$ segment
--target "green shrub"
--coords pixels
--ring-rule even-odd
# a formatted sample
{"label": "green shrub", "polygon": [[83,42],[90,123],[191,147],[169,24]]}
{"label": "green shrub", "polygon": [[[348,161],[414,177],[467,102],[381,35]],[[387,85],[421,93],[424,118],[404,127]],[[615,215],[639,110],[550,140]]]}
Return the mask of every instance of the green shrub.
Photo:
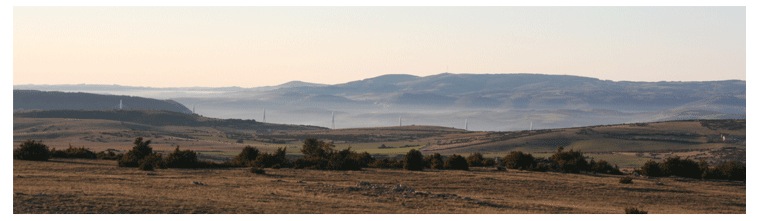
{"label": "green shrub", "polygon": [[327,165],[327,170],[361,170],[362,166],[361,167],[362,163],[358,156],[355,152],[351,151],[351,147],[343,150],[331,153]]}
{"label": "green shrub", "polygon": [[549,158],[552,161],[558,166],[558,171],[566,173],[578,173],[581,171],[588,171],[588,163],[583,155],[580,151],[573,151],[573,149],[568,151],[563,151],[563,148],[559,148],[558,151]]}
{"label": "green shrub", "polygon": [[738,161],[731,160],[732,161],[723,162],[712,168],[705,167],[703,177],[705,179],[722,179],[731,180],[746,181],[746,165]]}
{"label": "green shrub", "polygon": [[652,160],[648,160],[640,169],[639,172],[642,176],[643,175],[651,177],[659,177],[664,176],[663,172],[661,169],[660,164]]}
{"label": "green shrub", "polygon": [[402,169],[404,165],[405,164],[401,161],[396,159],[388,158],[384,158],[386,159],[380,159],[376,160],[370,164],[369,163],[369,167],[373,168],[394,169]]}
{"label": "green shrub", "polygon": [[470,154],[466,159],[469,166],[474,167],[479,167],[484,166],[484,158],[482,154],[478,152],[477,152]]}
{"label": "green shrub", "polygon": [[241,152],[234,158],[233,162],[241,166],[251,166],[253,163],[257,158],[260,152],[257,148],[250,146],[245,146]]}
{"label": "green shrub", "polygon": [[118,161],[118,165],[121,167],[137,167],[140,165],[140,161],[147,156],[153,153],[152,149],[149,145],[151,141],[149,140],[145,141],[144,142],[142,136],[135,139],[133,148],[121,157]]}
{"label": "green shrub", "polygon": [[258,155],[253,164],[253,165],[257,167],[270,168],[274,167],[278,168],[282,168],[289,167],[289,161],[286,157],[286,148],[278,148],[274,154],[268,153],[262,153]]}
{"label": "green shrub", "polygon": [[123,155],[124,154],[118,154],[114,151],[116,150],[109,149],[105,151],[101,151],[96,153],[96,157],[97,159],[106,160],[116,160],[120,159]]}
{"label": "green shrub", "polygon": [[47,161],[50,157],[50,151],[47,145],[37,141],[33,140],[28,140],[20,144],[19,148],[14,149],[13,154],[14,159],[22,160],[41,161]]}
{"label": "green shrub", "polygon": [[151,171],[155,168],[166,168],[161,156],[162,155],[156,154],[149,154],[141,159],[139,162],[138,168],[141,170]]}
{"label": "green shrub", "polygon": [[496,162],[495,159],[491,158],[485,158],[483,162],[482,161],[482,166],[487,167],[494,167],[496,166]]}
{"label": "green shrub", "polygon": [[169,154],[165,160],[166,167],[173,168],[198,168],[198,160],[197,155],[194,151],[190,150],[180,150],[178,145],[173,153]]}
{"label": "green shrub", "polygon": [[440,169],[438,170],[444,169],[444,160],[440,153],[434,153],[434,154],[427,156],[424,159],[426,166],[431,169]]}
{"label": "green shrub", "polygon": [[372,155],[367,152],[364,152],[360,154],[359,153],[357,157],[361,163],[361,167],[367,167],[372,163],[376,160],[375,159]]}
{"label": "green shrub", "polygon": [[95,159],[97,158],[97,154],[88,149],[83,147],[77,148],[74,147],[69,144],[69,148],[65,150],[58,150],[52,149],[51,152],[51,157],[54,158],[70,158],[91,159]]}
{"label": "green shrub", "polygon": [[468,163],[465,158],[459,155],[454,154],[445,161],[445,169],[456,170],[469,170],[469,166]]}
{"label": "green shrub", "polygon": [[294,168],[303,168],[325,170],[359,170],[365,165],[373,159],[368,153],[360,155],[352,151],[350,147],[344,150],[338,151],[333,150],[332,147],[334,147],[333,143],[327,143],[313,138],[305,139],[301,152],[304,154],[303,158],[297,159],[294,164]]}
{"label": "green shrub", "polygon": [[624,210],[626,214],[646,214],[649,212],[633,207],[628,207]]}
{"label": "green shrub", "polygon": [[703,173],[698,163],[692,160],[688,159],[682,159],[679,157],[671,157],[664,160],[661,166],[662,173],[666,176],[676,176],[690,178],[701,178]]}
{"label": "green shrub", "polygon": [[323,141],[314,138],[310,138],[305,140],[301,150],[305,158],[316,159],[328,159],[330,154],[334,151],[331,148],[335,146],[331,143],[327,143]]}
{"label": "green shrub", "polygon": [[530,154],[526,154],[520,151],[513,151],[506,155],[503,159],[506,168],[510,169],[514,169],[527,170],[532,169],[536,164],[535,158]]}
{"label": "green shrub", "polygon": [[405,156],[404,160],[404,164],[403,168],[406,170],[421,171],[425,166],[424,158],[421,152],[417,150],[413,149],[410,149]]}
{"label": "green shrub", "polygon": [[548,171],[559,171],[559,167],[558,166],[555,162],[545,158],[541,157],[537,158],[535,158],[535,166],[531,169],[529,170],[535,171],[539,171],[543,172]]}
{"label": "green shrub", "polygon": [[611,174],[618,175],[622,174],[620,170],[619,170],[617,166],[611,166],[608,162],[604,160],[600,160],[596,162],[593,160],[591,160],[588,167],[591,172],[596,173]]}

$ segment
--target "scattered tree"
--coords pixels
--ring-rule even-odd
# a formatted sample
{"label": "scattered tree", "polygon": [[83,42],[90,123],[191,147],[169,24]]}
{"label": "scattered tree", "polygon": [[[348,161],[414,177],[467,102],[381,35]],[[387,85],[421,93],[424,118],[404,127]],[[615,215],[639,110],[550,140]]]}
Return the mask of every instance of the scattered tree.
{"label": "scattered tree", "polygon": [[251,166],[258,156],[260,152],[257,148],[250,146],[245,146],[241,152],[234,158],[233,163],[238,165],[241,166]]}
{"label": "scattered tree", "polygon": [[468,163],[465,158],[459,155],[455,155],[450,156],[445,163],[445,169],[456,170],[469,170],[469,166]]}
{"label": "scattered tree", "polygon": [[532,169],[535,165],[535,158],[530,154],[526,154],[520,151],[513,151],[506,155],[503,159],[505,166],[509,169],[516,169],[525,170]]}
{"label": "scattered tree", "polygon": [[198,160],[197,155],[194,151],[190,150],[180,150],[178,146],[177,146],[174,152],[168,155],[165,161],[166,166],[170,168],[198,168]]}
{"label": "scattered tree", "polygon": [[479,167],[484,166],[484,158],[482,154],[478,152],[477,152],[470,154],[466,159],[469,166],[474,167]]}
{"label": "scattered tree", "polygon": [[133,149],[128,152],[121,157],[118,161],[119,167],[135,167],[139,166],[141,160],[151,154],[153,154],[152,148],[149,145],[151,141],[150,140],[144,141],[142,137],[135,138]]}
{"label": "scattered tree", "polygon": [[407,170],[420,171],[425,167],[424,157],[420,151],[414,149],[410,149],[405,156],[404,160],[404,164],[403,168]]}

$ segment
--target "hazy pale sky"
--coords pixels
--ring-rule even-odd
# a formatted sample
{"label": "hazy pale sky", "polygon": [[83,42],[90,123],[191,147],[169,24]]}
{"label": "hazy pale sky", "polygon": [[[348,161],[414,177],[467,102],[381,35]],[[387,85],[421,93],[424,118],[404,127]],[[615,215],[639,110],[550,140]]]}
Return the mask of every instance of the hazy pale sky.
{"label": "hazy pale sky", "polygon": [[746,80],[746,7],[15,7],[13,11],[13,84],[111,84],[165,87],[196,86],[240,86],[245,87],[275,85],[294,80],[334,84],[389,74],[403,73],[423,76],[443,73],[536,73],[578,75],[610,80],[651,81],[694,81],[736,79]]}

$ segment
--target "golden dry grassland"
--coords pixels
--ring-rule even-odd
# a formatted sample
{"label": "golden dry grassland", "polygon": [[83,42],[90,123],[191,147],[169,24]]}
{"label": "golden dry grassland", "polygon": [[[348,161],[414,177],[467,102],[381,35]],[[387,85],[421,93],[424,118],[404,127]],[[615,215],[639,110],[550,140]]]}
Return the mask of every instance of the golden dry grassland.
{"label": "golden dry grassland", "polygon": [[325,171],[290,169],[266,169],[263,175],[250,173],[248,168],[222,169],[160,169],[152,172],[116,167],[116,161],[51,159],[47,162],[13,160],[13,210],[14,214],[33,213],[219,213],[224,214],[289,213],[476,213],[481,214],[530,213],[624,213],[625,207],[636,207],[654,214],[707,213],[746,213],[746,182],[709,181],[675,178],[649,179],[635,176],[632,184],[619,184],[620,176],[604,175],[568,174],[475,168],[471,171],[415,171],[372,169],[357,171]]}

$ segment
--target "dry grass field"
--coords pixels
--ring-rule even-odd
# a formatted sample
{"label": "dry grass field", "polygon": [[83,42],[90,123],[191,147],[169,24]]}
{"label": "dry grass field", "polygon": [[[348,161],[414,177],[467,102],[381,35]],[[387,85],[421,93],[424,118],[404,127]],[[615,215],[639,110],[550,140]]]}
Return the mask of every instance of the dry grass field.
{"label": "dry grass field", "polygon": [[636,177],[631,185],[618,183],[621,176],[548,173],[511,170],[505,172],[475,167],[472,171],[429,171],[415,172],[399,170],[367,169],[360,171],[327,171],[284,169],[265,169],[266,174],[259,175],[248,172],[248,168],[226,169],[160,169],[153,172],[117,167],[115,161],[95,160],[71,160],[53,159],[47,162],[21,161],[15,160],[13,164],[13,210],[14,214],[35,213],[220,213],[224,214],[285,213],[481,213],[489,214],[510,213],[624,213],[624,207],[636,207],[654,214],[707,213],[746,213],[746,182],[709,181],[675,178],[648,179]]}
{"label": "dry grass field", "polygon": [[[218,127],[156,126],[110,120],[14,117],[14,148],[27,139],[40,140],[52,148],[65,149],[69,144],[78,147],[85,147],[97,152],[108,149],[129,150],[135,137],[142,137],[151,140],[156,151],[172,151],[176,146],[199,152],[202,159],[221,160],[238,154],[244,146],[251,145],[269,153],[281,147],[286,147],[289,156],[299,155],[303,138],[316,138],[334,142],[336,149],[351,148],[355,151],[388,156],[405,154],[411,149],[419,149],[425,154],[439,153],[446,155],[479,152],[488,157],[502,157],[511,151],[517,150],[532,153],[538,156],[547,156],[560,146],[570,149],[580,150],[597,160],[602,159],[626,169],[638,168],[648,160],[661,160],[671,156],[689,157],[714,163],[728,158],[745,162],[745,120],[719,120],[709,124],[697,121],[681,121],[599,126],[531,131],[489,132],[475,132],[443,127],[415,126],[371,128],[268,131],[246,130]],[[719,140],[721,134],[726,134],[726,143]],[[725,148],[737,149],[727,154]],[[383,144],[390,148],[380,148]],[[238,137],[243,137],[239,144]]]}

